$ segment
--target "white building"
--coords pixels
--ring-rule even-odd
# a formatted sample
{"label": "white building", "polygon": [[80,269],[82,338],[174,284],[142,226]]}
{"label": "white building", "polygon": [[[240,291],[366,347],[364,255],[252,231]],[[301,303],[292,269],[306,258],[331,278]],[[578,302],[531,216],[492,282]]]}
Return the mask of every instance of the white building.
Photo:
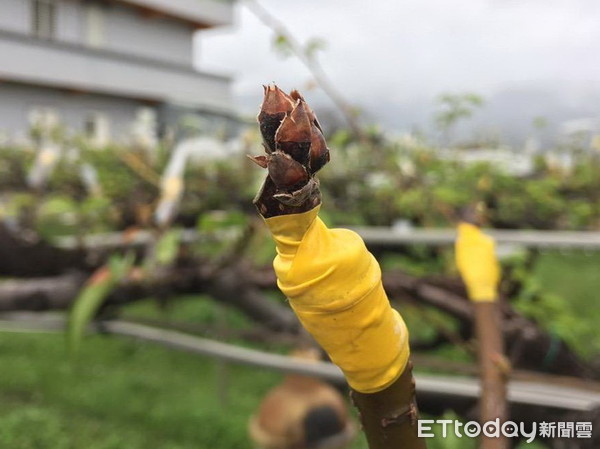
{"label": "white building", "polygon": [[233,5],[231,0],[0,0],[0,132],[13,139],[25,137],[33,125],[43,126],[61,123],[69,130],[99,140],[120,139],[140,128],[140,122],[156,121],[159,131],[191,117],[209,122],[215,120],[221,124],[234,118],[230,95],[230,77],[198,70],[193,65],[193,38],[195,31],[232,24]]}

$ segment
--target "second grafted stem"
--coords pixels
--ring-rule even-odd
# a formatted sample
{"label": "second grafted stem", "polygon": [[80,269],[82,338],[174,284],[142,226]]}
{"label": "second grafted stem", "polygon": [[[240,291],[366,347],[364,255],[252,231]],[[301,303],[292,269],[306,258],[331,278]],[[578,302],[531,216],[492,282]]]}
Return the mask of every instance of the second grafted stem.
{"label": "second grafted stem", "polygon": [[[478,345],[481,387],[480,414],[481,425],[499,419],[500,425],[507,421],[508,411],[506,396],[507,388],[507,373],[503,367],[504,353],[504,347],[501,328],[501,314],[498,302],[480,302],[474,303],[475,315],[475,328]],[[487,437],[482,432],[480,449],[509,449],[509,442],[501,433],[499,437]]]}

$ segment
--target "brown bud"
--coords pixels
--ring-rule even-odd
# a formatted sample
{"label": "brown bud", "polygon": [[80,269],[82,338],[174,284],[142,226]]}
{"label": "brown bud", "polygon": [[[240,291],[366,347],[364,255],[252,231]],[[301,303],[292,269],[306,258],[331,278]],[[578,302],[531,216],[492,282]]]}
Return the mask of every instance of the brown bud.
{"label": "brown bud", "polygon": [[320,129],[314,124],[312,125],[310,155],[310,172],[313,174],[320,170],[323,166],[329,162],[330,158],[330,152],[328,148],[324,137]]}
{"label": "brown bud", "polygon": [[323,131],[321,126],[314,111],[309,107],[307,102],[305,101],[303,96],[295,89],[290,92],[291,99],[295,101],[300,100],[304,102],[306,110],[310,120],[322,133]]}
{"label": "brown bud", "polygon": [[276,133],[275,137],[276,149],[284,152],[303,165],[308,166],[310,157],[311,131],[311,124],[306,109],[304,101],[298,100],[294,108],[290,114],[286,115]]}
{"label": "brown bud", "polygon": [[308,174],[303,166],[288,155],[279,151],[277,151],[268,156],[268,165],[269,175],[278,189],[288,191],[293,191],[298,189],[308,182],[309,177]]}
{"label": "brown bud", "polygon": [[295,101],[300,100],[305,101],[304,98],[297,89],[293,89],[290,93],[290,98]]}
{"label": "brown bud", "polygon": [[291,112],[295,103],[292,99],[275,85],[274,84],[267,86],[263,86],[264,90],[264,97],[258,117],[259,127],[265,143],[265,148],[268,153],[275,151],[275,134],[285,116]]}
{"label": "brown bud", "polygon": [[485,203],[481,202],[476,202],[467,205],[458,211],[458,216],[459,220],[475,225],[480,227],[484,225],[486,221],[486,208]]}
{"label": "brown bud", "polygon": [[287,113],[291,112],[296,102],[289,96],[274,84],[267,86],[263,86],[264,90],[264,98],[261,107],[261,112],[269,115],[273,115],[281,113]]}
{"label": "brown bud", "polygon": [[[268,156],[251,158],[255,163],[263,168],[266,163],[269,174],[254,201],[263,217],[268,217],[301,212],[314,208],[320,201],[319,181],[312,175],[329,161],[329,152],[319,123],[314,113],[305,102],[300,93],[293,91],[288,97],[275,86],[265,87],[265,98],[261,112],[258,118]],[[277,128],[273,136],[273,127],[277,124]]]}
{"label": "brown bud", "polygon": [[314,112],[305,101],[302,95],[297,90],[293,90],[289,93],[291,98],[296,101],[300,101],[303,103],[311,124],[311,137],[310,160],[310,173],[313,174],[322,168],[330,159],[330,154],[319,122]]}

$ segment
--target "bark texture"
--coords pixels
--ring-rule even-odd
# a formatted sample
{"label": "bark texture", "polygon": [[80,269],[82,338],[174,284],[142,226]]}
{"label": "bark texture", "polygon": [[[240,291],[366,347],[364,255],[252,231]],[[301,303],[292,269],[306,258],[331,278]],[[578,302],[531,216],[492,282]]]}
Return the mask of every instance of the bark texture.
{"label": "bark texture", "polygon": [[355,391],[351,391],[351,397],[360,412],[360,420],[366,435],[370,449],[389,449],[393,448],[420,449],[426,449],[425,440],[417,436],[417,429],[418,409],[415,394],[415,383],[412,373],[412,361],[409,364],[400,377],[388,388],[380,392],[372,394],[366,394]]}

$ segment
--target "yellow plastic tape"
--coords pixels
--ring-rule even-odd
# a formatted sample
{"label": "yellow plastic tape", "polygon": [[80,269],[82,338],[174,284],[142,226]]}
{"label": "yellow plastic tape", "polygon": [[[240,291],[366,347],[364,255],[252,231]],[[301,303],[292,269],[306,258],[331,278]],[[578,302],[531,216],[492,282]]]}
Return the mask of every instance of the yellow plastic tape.
{"label": "yellow plastic tape", "polygon": [[372,393],[385,389],[401,375],[409,358],[408,331],[399,313],[392,309],[381,282],[381,270],[373,255],[369,253],[360,237],[354,232],[344,229],[328,229],[318,216],[319,206],[305,213],[273,217],[265,220],[276,242],[277,252],[274,265],[279,287],[289,299],[291,306],[304,326],[327,352],[334,363],[342,369],[351,387],[359,392]]}
{"label": "yellow plastic tape", "polygon": [[468,223],[459,223],[458,228],[458,236],[455,246],[456,263],[467,289],[470,299],[477,302],[491,302],[496,300],[498,296],[498,286],[500,278],[500,270],[495,251],[495,243],[493,239],[482,232],[478,227]]}
{"label": "yellow plastic tape", "polygon": [[162,187],[162,195],[164,200],[168,200],[173,201],[179,197],[183,190],[183,181],[181,177],[177,176],[172,176],[163,180],[161,187]]}

